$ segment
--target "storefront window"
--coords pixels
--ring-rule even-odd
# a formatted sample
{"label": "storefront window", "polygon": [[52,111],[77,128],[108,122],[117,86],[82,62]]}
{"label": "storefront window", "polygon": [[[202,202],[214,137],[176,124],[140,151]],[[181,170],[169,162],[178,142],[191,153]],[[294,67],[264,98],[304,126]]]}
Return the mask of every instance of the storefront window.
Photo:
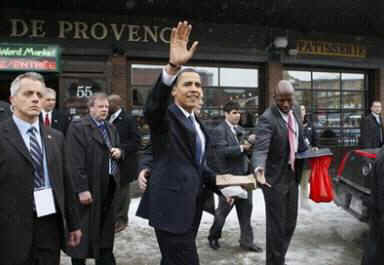
{"label": "storefront window", "polygon": [[360,121],[366,107],[365,99],[367,94],[366,77],[366,73],[352,73],[340,71],[315,71],[285,70],[283,73],[285,79],[290,81],[295,88],[297,102],[306,106],[307,112],[318,134],[320,140],[320,144],[331,146],[333,145],[350,146],[358,145],[360,134]]}
{"label": "storefront window", "polygon": [[71,115],[72,119],[77,119],[87,114],[88,114],[88,107],[87,105],[88,97],[98,92],[107,92],[107,83],[105,78],[100,76],[95,75],[91,75],[83,74],[85,75],[73,76],[65,76],[61,78],[61,87],[64,87],[65,94],[64,95],[64,107],[68,112]]}
{"label": "storefront window", "polygon": [[[192,67],[200,74],[204,91],[204,105],[200,115],[207,126],[215,126],[224,119],[224,113],[222,110],[223,105],[231,100],[238,102],[241,107],[241,119],[240,124],[250,131],[255,126],[258,115],[259,107],[259,70],[253,68],[217,67],[194,65]],[[132,112],[137,118],[139,128],[143,135],[148,135],[148,127],[143,118],[143,107],[148,94],[152,88],[162,70],[163,65],[137,64],[132,64],[130,74],[133,108]]]}

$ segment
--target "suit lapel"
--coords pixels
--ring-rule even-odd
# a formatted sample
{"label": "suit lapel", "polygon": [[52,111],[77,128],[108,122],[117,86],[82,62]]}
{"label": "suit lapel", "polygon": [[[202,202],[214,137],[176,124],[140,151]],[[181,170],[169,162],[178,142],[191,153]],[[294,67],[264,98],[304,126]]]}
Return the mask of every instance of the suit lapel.
{"label": "suit lapel", "polygon": [[182,139],[187,139],[187,141],[182,141],[187,145],[185,150],[189,158],[194,162],[195,162],[195,144],[196,138],[195,140],[196,134],[195,129],[191,128],[190,122],[188,121],[186,117],[178,107],[174,104],[172,104],[169,108],[170,111],[174,114],[177,119],[177,120],[181,125],[182,131],[179,132],[182,133],[181,138]]}
{"label": "suit lapel", "polygon": [[43,147],[44,145],[46,164],[47,162],[48,175],[50,180],[51,186],[52,184],[54,188],[55,187],[57,186],[55,175],[55,169],[57,165],[56,164],[54,160],[55,156],[53,155],[55,154],[54,149],[54,141],[53,137],[47,130],[41,122],[40,124],[40,131],[42,142]]}
{"label": "suit lapel", "polygon": [[90,127],[91,127],[92,134],[92,138],[97,142],[102,145],[106,145],[99,129],[96,125],[96,124],[90,115],[88,115],[85,123]]}
{"label": "suit lapel", "polygon": [[52,112],[51,121],[51,127],[56,128],[57,128],[58,122],[58,118],[59,118],[57,110],[53,110]]}
{"label": "suit lapel", "polygon": [[234,137],[236,137],[232,131],[230,127],[225,120],[223,123],[225,130],[226,134],[231,140],[231,145],[235,145],[238,144],[238,140]]}
{"label": "suit lapel", "polygon": [[19,131],[19,130],[13,120],[14,119],[9,119],[11,120],[6,121],[9,125],[4,130],[4,137],[8,139],[10,144],[12,144],[32,165],[32,159],[29,152]]}
{"label": "suit lapel", "polygon": [[112,148],[113,146],[117,146],[116,145],[117,140],[115,136],[116,136],[113,132],[111,128],[110,123],[109,125],[107,121],[106,124],[106,128],[108,132]]}
{"label": "suit lapel", "polygon": [[202,160],[202,164],[203,164],[206,158],[207,152],[208,150],[207,149],[209,145],[210,140],[209,135],[206,130],[205,127],[200,120],[196,117],[197,122],[198,122],[203,133],[205,138],[205,141],[204,152]]}
{"label": "suit lapel", "polygon": [[274,105],[272,108],[272,110],[274,114],[277,119],[278,124],[279,124],[283,131],[285,131],[287,136],[287,141],[288,139],[288,125],[287,123],[283,118],[279,110],[277,105]]}

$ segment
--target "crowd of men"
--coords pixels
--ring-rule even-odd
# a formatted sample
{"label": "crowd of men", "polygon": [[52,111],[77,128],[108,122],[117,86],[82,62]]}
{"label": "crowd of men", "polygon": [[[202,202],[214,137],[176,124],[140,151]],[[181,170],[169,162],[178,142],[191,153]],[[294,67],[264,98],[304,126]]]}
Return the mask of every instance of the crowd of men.
{"label": "crowd of men", "polygon": [[[96,93],[88,98],[89,114],[73,121],[55,109],[56,91],[46,87],[41,74],[30,72],[17,76],[10,86],[10,105],[0,101],[0,203],[0,263],[6,265],[58,265],[60,261],[60,249],[64,250],[72,259],[72,265],[85,265],[87,259],[95,259],[97,265],[116,265],[113,249],[115,233],[124,230],[128,225],[129,183],[138,177],[139,186],[144,192],[136,215],[145,218],[154,229],[162,257],[160,265],[199,265],[199,258],[196,246],[196,238],[203,210],[207,210],[214,214],[214,221],[208,235],[209,245],[214,251],[221,247],[220,240],[225,220],[232,209],[236,208],[240,230],[239,246],[246,251],[263,252],[262,247],[255,243],[251,219],[252,207],[252,191],[244,191],[241,196],[230,196],[216,185],[216,175],[230,173],[233,177],[254,174],[263,192],[266,208],[266,265],[285,265],[285,257],[297,223],[299,189],[303,161],[295,158],[295,154],[317,146],[314,131],[300,108],[295,105],[294,89],[290,82],[282,80],[276,86],[273,97],[275,102],[260,117],[254,133],[248,136],[239,125],[240,105],[230,100],[224,106],[225,119],[216,128],[207,128],[198,118],[205,95],[199,73],[191,68],[182,68],[193,56],[198,45],[196,41],[188,48],[192,26],[186,22],[180,22],[172,29],[168,64],[164,67],[145,104],[144,114],[150,128],[151,142],[146,149],[139,167],[137,153],[141,142],[134,119],[125,109],[121,96]],[[368,148],[382,147],[383,131],[380,102],[374,101],[371,108],[372,113],[362,121],[361,136],[362,145]],[[382,231],[382,199],[384,183],[377,183],[377,214],[371,225],[375,243],[377,247],[383,239],[376,231]],[[364,264],[379,264],[371,262],[379,252],[372,254],[367,246]],[[219,196],[218,208],[212,209],[213,191]],[[376,176],[382,172],[383,154],[375,168]],[[302,187],[308,186],[306,177]]]}

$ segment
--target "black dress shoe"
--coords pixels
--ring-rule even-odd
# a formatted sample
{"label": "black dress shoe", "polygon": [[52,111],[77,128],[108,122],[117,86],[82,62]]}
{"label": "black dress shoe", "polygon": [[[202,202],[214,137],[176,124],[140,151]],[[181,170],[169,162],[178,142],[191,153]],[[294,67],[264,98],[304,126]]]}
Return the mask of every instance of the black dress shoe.
{"label": "black dress shoe", "polygon": [[209,246],[214,250],[216,250],[220,248],[220,243],[219,245],[218,239],[209,239]]}
{"label": "black dress shoe", "polygon": [[248,251],[250,251],[254,252],[259,253],[263,251],[263,249],[255,244],[247,245],[240,244],[240,247],[245,250]]}

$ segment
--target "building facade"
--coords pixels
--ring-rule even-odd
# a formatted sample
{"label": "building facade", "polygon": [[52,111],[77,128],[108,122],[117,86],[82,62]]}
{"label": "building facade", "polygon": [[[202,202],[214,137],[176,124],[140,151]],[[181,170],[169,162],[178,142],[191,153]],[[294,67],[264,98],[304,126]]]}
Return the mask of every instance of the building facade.
{"label": "building facade", "polygon": [[[329,34],[316,32],[304,33],[250,25],[226,24],[195,24],[191,38],[200,42],[198,49],[190,65],[200,72],[205,90],[204,95],[203,119],[214,125],[224,116],[222,106],[229,100],[239,101],[242,111],[241,124],[250,131],[255,126],[258,117],[273,100],[273,91],[278,81],[283,78],[291,81],[296,89],[298,104],[305,105],[324,146],[332,146],[337,157],[347,149],[358,147],[360,119],[367,111],[372,100],[384,101],[384,50],[380,39]],[[142,116],[143,105],[150,89],[168,58],[168,45],[171,28],[176,22],[162,18],[107,15],[36,12],[14,9],[9,9],[0,19],[3,26],[0,30],[0,100],[8,100],[10,82],[19,72],[35,70],[44,74],[48,86],[57,91],[59,107],[64,108],[75,118],[86,113],[86,98],[97,91],[122,95],[126,106],[137,118],[142,133],[146,135],[148,128]],[[325,131],[331,131],[334,136],[332,140],[321,138]]]}

